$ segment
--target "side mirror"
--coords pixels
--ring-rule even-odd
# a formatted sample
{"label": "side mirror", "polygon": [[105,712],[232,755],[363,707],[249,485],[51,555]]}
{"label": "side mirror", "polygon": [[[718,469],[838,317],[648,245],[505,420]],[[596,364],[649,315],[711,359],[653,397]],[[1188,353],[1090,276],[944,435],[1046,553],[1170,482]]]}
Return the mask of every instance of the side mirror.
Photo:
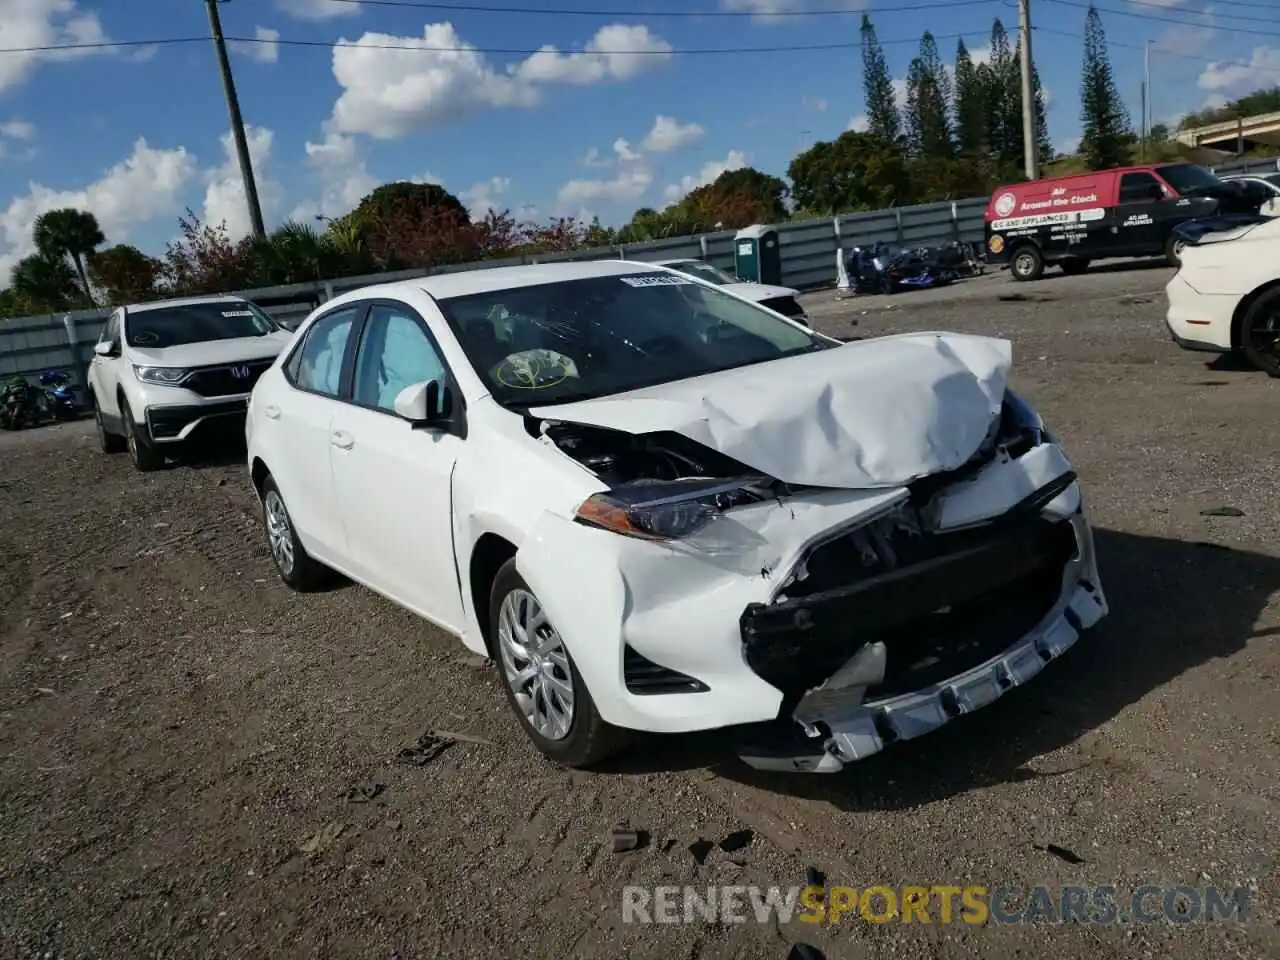
{"label": "side mirror", "polygon": [[96,344],[93,349],[95,355],[101,357],[111,357],[117,355],[117,351],[116,344],[111,341],[103,341]]}
{"label": "side mirror", "polygon": [[396,397],[394,403],[395,412],[416,427],[423,427],[427,428],[441,426],[448,418],[443,412],[441,400],[444,389],[439,381],[431,380],[406,387]]}

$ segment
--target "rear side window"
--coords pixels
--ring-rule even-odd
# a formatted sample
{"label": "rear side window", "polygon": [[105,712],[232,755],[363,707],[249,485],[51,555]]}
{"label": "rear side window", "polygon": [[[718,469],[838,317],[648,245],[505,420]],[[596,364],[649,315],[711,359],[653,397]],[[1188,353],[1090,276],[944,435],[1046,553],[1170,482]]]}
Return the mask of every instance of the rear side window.
{"label": "rear side window", "polygon": [[1146,172],[1125,173],[1121,179],[1119,202],[1124,203],[1149,201],[1161,198],[1164,194],[1159,180],[1151,174]]}
{"label": "rear side window", "polygon": [[305,340],[289,359],[284,370],[290,381],[299,389],[337,398],[341,388],[341,373],[347,344],[361,307],[354,307],[339,310],[316,321],[307,333]]}

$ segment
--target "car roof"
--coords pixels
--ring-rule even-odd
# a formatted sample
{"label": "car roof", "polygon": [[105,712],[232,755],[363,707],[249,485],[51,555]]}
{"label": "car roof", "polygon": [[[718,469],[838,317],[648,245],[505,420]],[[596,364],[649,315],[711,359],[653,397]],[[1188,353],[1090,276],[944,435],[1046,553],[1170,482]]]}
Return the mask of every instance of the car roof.
{"label": "car roof", "polygon": [[473,269],[365,287],[345,293],[341,299],[366,299],[381,295],[400,296],[408,292],[423,292],[438,300],[542,284],[604,277],[667,272],[663,267],[645,261],[597,260],[550,263],[546,264]]}
{"label": "car roof", "polygon": [[168,308],[197,305],[208,303],[247,303],[243,297],[229,295],[211,295],[153,301],[127,305],[124,309],[129,314],[133,314]]}

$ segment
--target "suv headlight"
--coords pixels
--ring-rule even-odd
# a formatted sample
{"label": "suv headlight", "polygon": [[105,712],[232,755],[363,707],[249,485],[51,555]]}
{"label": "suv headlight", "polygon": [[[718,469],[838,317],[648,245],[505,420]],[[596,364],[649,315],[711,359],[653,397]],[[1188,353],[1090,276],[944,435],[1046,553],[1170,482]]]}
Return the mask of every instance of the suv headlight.
{"label": "suv headlight", "polygon": [[136,378],[142,382],[167,386],[177,385],[189,375],[191,369],[185,368],[134,365],[133,368]]}
{"label": "suv headlight", "polygon": [[1000,435],[1001,439],[1020,435],[1030,442],[1030,446],[1037,446],[1043,443],[1056,443],[1057,441],[1047,428],[1038,412],[1024,399],[1011,389],[1006,389],[1000,420]]}

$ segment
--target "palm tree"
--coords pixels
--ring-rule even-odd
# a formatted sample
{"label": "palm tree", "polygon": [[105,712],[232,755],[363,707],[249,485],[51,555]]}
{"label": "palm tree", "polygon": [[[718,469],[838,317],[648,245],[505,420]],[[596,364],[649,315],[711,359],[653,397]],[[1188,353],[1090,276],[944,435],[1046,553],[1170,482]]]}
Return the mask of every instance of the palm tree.
{"label": "palm tree", "polygon": [[11,286],[12,292],[36,309],[52,312],[64,309],[72,303],[76,292],[74,276],[64,256],[51,257],[38,252],[20,260],[12,267]]}
{"label": "palm tree", "polygon": [[84,260],[95,251],[98,246],[105,242],[105,237],[96,218],[91,212],[68,208],[47,211],[37,218],[34,224],[34,241],[40,253],[49,258],[70,257],[75,267],[86,298],[93,301]]}

